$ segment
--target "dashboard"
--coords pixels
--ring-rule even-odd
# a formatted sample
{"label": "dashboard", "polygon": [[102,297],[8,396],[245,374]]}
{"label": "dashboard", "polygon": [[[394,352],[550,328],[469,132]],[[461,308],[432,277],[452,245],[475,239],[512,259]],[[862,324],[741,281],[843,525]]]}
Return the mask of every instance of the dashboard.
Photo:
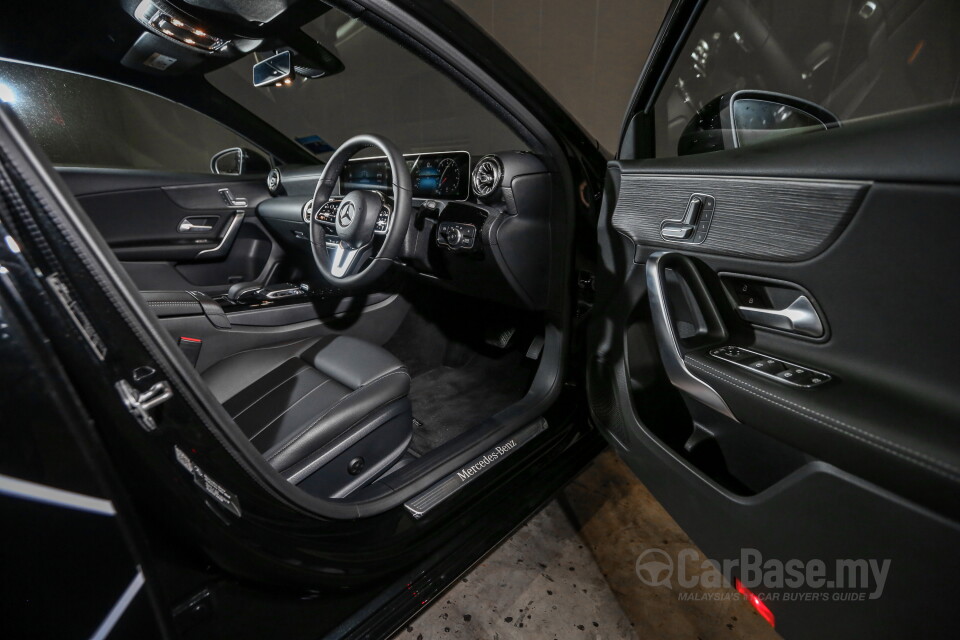
{"label": "dashboard", "polygon": [[[411,174],[413,190],[413,197],[424,199],[439,199],[459,201],[467,200],[470,195],[470,153],[463,151],[411,154],[405,154],[404,158]],[[369,189],[389,191],[391,187],[391,173],[388,161],[384,156],[373,158],[355,158],[347,162],[340,176],[339,192],[342,196],[356,189]]]}
{"label": "dashboard", "polygon": [[[545,308],[554,249],[551,228],[554,222],[553,177],[540,157],[528,151],[506,151],[473,158],[464,151],[404,154],[412,178],[414,214],[397,259],[410,277],[424,276],[419,281],[520,308],[539,309]],[[385,156],[350,159],[341,171],[338,187],[328,202],[315,206],[312,199],[323,166],[281,167],[273,170],[266,180],[272,197],[257,206],[258,217],[289,254],[294,263],[307,274],[315,270],[309,224],[324,224],[327,241],[335,237],[335,214],[343,195],[357,189],[374,190],[390,196],[392,175]],[[389,228],[391,212],[388,199],[374,230],[374,249],[381,245]]]}

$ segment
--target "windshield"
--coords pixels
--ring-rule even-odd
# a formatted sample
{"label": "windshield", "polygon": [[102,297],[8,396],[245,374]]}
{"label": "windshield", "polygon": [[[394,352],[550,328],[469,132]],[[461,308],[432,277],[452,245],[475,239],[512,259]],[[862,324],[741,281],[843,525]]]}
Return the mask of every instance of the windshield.
{"label": "windshield", "polygon": [[322,159],[350,137],[363,133],[381,134],[394,142],[405,153],[460,150],[478,155],[504,150],[523,150],[527,148],[511,130],[447,77],[390,39],[335,9],[304,26],[303,30],[342,60],[346,70],[330,77],[314,79],[299,77],[289,86],[258,88],[252,87],[251,72],[255,59],[253,54],[205,76],[213,86]]}

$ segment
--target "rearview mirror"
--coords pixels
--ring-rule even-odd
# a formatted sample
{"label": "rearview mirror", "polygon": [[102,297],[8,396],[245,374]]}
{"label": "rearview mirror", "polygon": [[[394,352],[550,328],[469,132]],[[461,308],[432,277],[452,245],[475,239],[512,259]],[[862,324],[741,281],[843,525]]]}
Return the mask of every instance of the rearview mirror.
{"label": "rearview mirror", "polygon": [[253,86],[260,87],[281,84],[286,80],[292,77],[293,68],[292,63],[292,57],[290,51],[283,51],[253,65]]}
{"label": "rearview mirror", "polygon": [[269,160],[258,152],[245,148],[235,147],[222,150],[213,156],[210,163],[211,171],[216,174],[228,175],[265,174],[272,168]]}
{"label": "rearview mirror", "polygon": [[678,143],[678,156],[748,146],[786,135],[828,129],[840,126],[840,121],[832,112],[811,102],[795,97],[768,91],[746,90],[722,95],[706,104],[697,113],[685,129]]}

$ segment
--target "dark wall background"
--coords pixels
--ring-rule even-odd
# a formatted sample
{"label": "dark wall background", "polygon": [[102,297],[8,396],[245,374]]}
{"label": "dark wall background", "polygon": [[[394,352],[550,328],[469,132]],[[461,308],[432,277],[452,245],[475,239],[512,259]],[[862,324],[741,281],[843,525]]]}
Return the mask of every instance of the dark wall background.
{"label": "dark wall background", "polygon": [[450,0],[499,41],[607,150],[615,150],[624,112],[638,77],[669,4],[668,0]]}

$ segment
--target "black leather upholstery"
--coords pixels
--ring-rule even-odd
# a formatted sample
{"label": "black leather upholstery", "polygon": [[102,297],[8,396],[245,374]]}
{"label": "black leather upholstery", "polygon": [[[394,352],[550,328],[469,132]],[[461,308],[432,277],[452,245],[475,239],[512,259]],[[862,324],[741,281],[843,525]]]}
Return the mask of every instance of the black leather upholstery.
{"label": "black leather upholstery", "polygon": [[385,350],[367,342],[346,336],[332,336],[289,344],[274,348],[253,350],[235,355],[213,366],[202,374],[216,397],[254,445],[274,467],[283,472],[299,472],[322,452],[336,443],[339,438],[380,414],[383,407],[407,399],[411,379],[402,364]]}
{"label": "black leather upholstery", "polygon": [[220,329],[227,329],[231,327],[231,323],[220,305],[207,295],[198,291],[141,291],[142,296],[151,310],[160,318],[168,317],[206,315],[211,324]]}
{"label": "black leather upholstery", "polygon": [[194,315],[201,315],[203,311],[200,302],[187,291],[142,291],[141,294],[149,307],[158,317],[164,317]]}

